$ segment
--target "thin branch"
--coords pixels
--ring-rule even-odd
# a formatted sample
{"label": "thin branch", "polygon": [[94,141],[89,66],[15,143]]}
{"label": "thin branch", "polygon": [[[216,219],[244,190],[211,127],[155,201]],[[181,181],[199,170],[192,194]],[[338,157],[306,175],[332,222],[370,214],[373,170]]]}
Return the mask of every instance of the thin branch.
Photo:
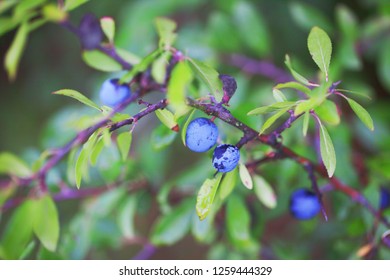
{"label": "thin branch", "polygon": [[365,207],[374,217],[376,217],[384,224],[388,227],[390,227],[390,222],[370,204],[368,200],[357,190],[343,183],[336,177],[329,178],[327,173],[323,165],[319,165],[304,157],[300,156],[277,141],[274,134],[264,135],[266,134],[258,135],[258,132],[244,124],[237,119],[225,108],[219,105],[207,104],[188,98],[186,103],[191,107],[196,108],[210,115],[215,116],[225,122],[242,131],[244,134],[239,143],[247,143],[256,140],[275,149],[284,158],[289,158],[295,161],[304,167],[307,166],[311,166],[316,173],[333,184],[335,189],[342,192],[347,195],[353,200]]}
{"label": "thin branch", "polygon": [[278,67],[273,63],[269,61],[252,59],[243,55],[237,54],[232,55],[228,56],[227,60],[230,65],[240,68],[243,71],[249,74],[255,75],[259,75],[270,79],[278,83],[281,83],[290,81],[293,79],[292,76],[282,69]]}

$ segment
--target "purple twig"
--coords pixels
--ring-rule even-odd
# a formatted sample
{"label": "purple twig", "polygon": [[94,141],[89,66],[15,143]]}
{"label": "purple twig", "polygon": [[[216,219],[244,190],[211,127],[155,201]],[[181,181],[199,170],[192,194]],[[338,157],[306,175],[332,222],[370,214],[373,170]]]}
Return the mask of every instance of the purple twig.
{"label": "purple twig", "polygon": [[238,67],[243,71],[249,74],[261,75],[274,81],[278,83],[282,83],[287,82],[292,80],[292,76],[282,69],[278,67],[273,63],[269,61],[261,60],[255,60],[239,54],[235,54],[228,57],[228,62],[232,65]]}
{"label": "purple twig", "polygon": [[156,253],[157,249],[155,246],[150,243],[147,243],[143,248],[137,255],[133,257],[133,260],[147,260],[149,259]]}

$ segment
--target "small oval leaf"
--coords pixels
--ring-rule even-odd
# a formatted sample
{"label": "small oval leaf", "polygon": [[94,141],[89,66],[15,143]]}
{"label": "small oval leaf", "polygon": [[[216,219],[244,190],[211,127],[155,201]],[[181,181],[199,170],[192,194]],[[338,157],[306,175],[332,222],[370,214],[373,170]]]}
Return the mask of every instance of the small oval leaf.
{"label": "small oval leaf", "polygon": [[91,100],[81,93],[75,90],[69,89],[63,89],[53,92],[53,94],[62,95],[70,97],[75,99],[86,105],[96,109],[100,111],[102,111],[100,107],[95,103]]}
{"label": "small oval leaf", "polygon": [[332,45],[331,41],[329,37],[325,31],[318,27],[313,27],[310,32],[308,38],[307,42],[309,51],[314,61],[320,69],[326,76],[326,80],[328,80],[328,75],[329,67],[332,51]]}
{"label": "small oval leaf", "polygon": [[254,182],[254,191],[259,200],[267,207],[272,209],[276,207],[277,203],[276,195],[273,189],[267,181],[262,177],[256,174],[253,178]]}
{"label": "small oval leaf", "polygon": [[329,134],[325,127],[318,119],[318,120],[320,127],[320,150],[322,159],[328,173],[328,177],[332,177],[335,171],[336,165],[336,156],[333,144]]}
{"label": "small oval leaf", "polygon": [[197,214],[198,215],[200,220],[203,220],[208,214],[210,210],[213,203],[214,199],[216,193],[222,177],[222,173],[218,173],[215,178],[211,179],[206,179],[200,189],[197,196],[196,206],[196,210]]}
{"label": "small oval leaf", "polygon": [[241,181],[246,188],[251,189],[253,188],[253,183],[252,178],[248,170],[245,165],[246,164],[239,163],[239,173]]}

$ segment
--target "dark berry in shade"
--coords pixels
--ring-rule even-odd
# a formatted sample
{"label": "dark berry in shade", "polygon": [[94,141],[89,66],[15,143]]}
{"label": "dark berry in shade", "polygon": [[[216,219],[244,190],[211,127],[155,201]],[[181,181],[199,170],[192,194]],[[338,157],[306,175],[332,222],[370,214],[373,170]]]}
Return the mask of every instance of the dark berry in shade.
{"label": "dark berry in shade", "polygon": [[214,168],[218,171],[223,173],[231,171],[236,167],[238,163],[240,158],[240,154],[239,150],[236,146],[227,144],[223,144],[218,146],[217,146],[214,151],[212,161]]}
{"label": "dark berry in shade", "polygon": [[386,209],[390,207],[390,189],[383,187],[381,187],[380,190],[380,209],[382,210]]}
{"label": "dark berry in shade", "polygon": [[290,204],[289,206],[291,214],[298,220],[306,220],[314,218],[321,210],[321,204],[319,199],[317,195],[312,191],[305,188],[301,188],[296,190],[291,194],[290,199]]}
{"label": "dark berry in shade", "polygon": [[227,103],[234,94],[236,92],[237,86],[236,80],[231,76],[229,75],[224,74],[221,74],[220,73],[219,78],[222,82],[224,94],[222,102]]}
{"label": "dark berry in shade", "polygon": [[186,131],[186,135],[185,139],[186,145],[189,149],[195,152],[205,152],[212,148],[216,143],[218,136],[218,129],[216,125],[210,119],[204,118],[196,118],[190,122],[188,126]]}
{"label": "dark berry in shade", "polygon": [[104,37],[103,31],[102,31],[99,19],[97,18],[92,14],[86,14],[81,20],[79,26],[79,35],[81,44],[83,49],[87,50],[91,50],[96,48],[99,47]]}

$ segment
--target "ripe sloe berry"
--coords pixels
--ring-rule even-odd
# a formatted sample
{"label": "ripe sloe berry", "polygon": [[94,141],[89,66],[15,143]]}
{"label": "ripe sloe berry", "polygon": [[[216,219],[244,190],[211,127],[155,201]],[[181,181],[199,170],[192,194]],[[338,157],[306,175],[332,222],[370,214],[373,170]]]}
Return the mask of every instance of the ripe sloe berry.
{"label": "ripe sloe berry", "polygon": [[120,84],[118,83],[119,79],[107,79],[102,85],[100,92],[100,99],[102,103],[103,104],[107,106],[114,107],[122,102],[128,98],[130,97],[131,91],[129,86],[125,84]]}
{"label": "ripe sloe berry", "polygon": [[239,150],[236,146],[227,144],[224,144],[220,145],[215,148],[212,160],[213,165],[219,172],[223,172],[223,173],[231,171],[236,167],[238,163],[240,158],[240,154]]}
{"label": "ripe sloe berry", "polygon": [[291,194],[290,201],[290,212],[296,219],[301,220],[307,220],[312,218],[319,213],[321,209],[321,205],[319,199],[316,194],[312,190],[301,188],[296,190]]}
{"label": "ripe sloe berry", "polygon": [[195,152],[203,152],[207,151],[214,146],[217,140],[218,136],[218,129],[216,125],[209,119],[205,118],[196,118],[190,122],[187,128],[186,135],[185,139],[186,145],[189,149]]}

